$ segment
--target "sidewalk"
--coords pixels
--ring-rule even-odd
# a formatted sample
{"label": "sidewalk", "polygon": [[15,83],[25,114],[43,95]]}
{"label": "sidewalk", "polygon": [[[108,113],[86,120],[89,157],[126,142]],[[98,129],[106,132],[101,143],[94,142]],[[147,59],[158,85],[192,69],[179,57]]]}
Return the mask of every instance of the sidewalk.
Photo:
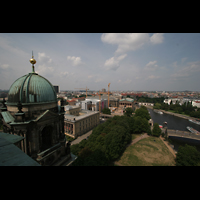
{"label": "sidewalk", "polygon": [[71,142],[71,145],[77,144],[82,141],[82,140],[87,138],[87,137],[91,135],[93,130],[90,130],[90,131],[80,136],[76,139]]}
{"label": "sidewalk", "polygon": [[160,136],[160,138],[169,150],[173,155],[176,159],[176,155],[173,149],[169,146],[167,142],[165,141],[164,140],[162,136]]}

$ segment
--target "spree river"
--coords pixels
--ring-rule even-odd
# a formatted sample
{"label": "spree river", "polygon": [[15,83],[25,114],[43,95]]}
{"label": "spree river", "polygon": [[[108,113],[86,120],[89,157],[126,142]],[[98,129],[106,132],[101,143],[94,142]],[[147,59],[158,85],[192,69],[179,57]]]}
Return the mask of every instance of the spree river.
{"label": "spree river", "polygon": [[[180,118],[169,114],[163,113],[164,114],[159,114],[155,112],[151,109],[148,109],[148,110],[150,113],[152,120],[153,118],[153,123],[158,123],[159,125],[163,125],[163,122],[167,121],[167,125],[168,129],[171,129],[184,131],[188,131],[186,127],[188,126],[192,127],[200,132],[200,125],[195,124],[186,119]],[[175,139],[172,137],[171,139],[170,137],[170,142],[173,146],[174,151],[177,152],[180,145],[185,145],[185,142],[180,141],[179,139]],[[187,142],[189,145],[196,146],[197,149],[200,153],[200,144],[196,144]]]}
{"label": "spree river", "polygon": [[189,120],[177,117],[169,114],[163,113],[164,114],[159,114],[155,112],[151,109],[148,109],[148,110],[150,113],[152,120],[153,118],[153,123],[158,123],[159,125],[163,125],[163,122],[167,121],[167,125],[168,129],[171,129],[184,131],[188,131],[186,127],[189,126],[195,129],[200,132],[200,125],[198,125],[189,121]]}

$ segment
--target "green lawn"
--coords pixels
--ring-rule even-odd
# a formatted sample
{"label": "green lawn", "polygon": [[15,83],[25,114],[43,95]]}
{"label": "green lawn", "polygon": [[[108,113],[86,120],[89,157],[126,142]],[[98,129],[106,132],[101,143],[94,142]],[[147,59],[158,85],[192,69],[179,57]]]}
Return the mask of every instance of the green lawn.
{"label": "green lawn", "polygon": [[151,137],[145,138],[130,146],[126,149],[121,157],[117,162],[121,165],[126,166],[174,166],[175,162],[174,157],[165,145],[160,138],[149,136]]}

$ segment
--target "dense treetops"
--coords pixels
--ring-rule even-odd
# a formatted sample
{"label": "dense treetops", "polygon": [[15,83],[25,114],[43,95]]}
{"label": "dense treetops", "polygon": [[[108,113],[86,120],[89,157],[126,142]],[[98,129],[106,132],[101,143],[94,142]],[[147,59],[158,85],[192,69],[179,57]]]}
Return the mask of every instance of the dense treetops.
{"label": "dense treetops", "polygon": [[78,156],[77,160],[73,164],[74,166],[91,165],[108,165],[109,162],[117,159],[122,154],[126,147],[131,141],[131,134],[138,133],[146,132],[151,133],[150,127],[148,123],[149,115],[148,110],[144,107],[140,107],[142,108],[138,109],[134,117],[128,116],[115,116],[109,119],[104,123],[99,125],[95,128],[94,128],[92,133],[88,139],[89,140],[83,140],[78,144],[72,145],[71,148],[72,153]]}
{"label": "dense treetops", "polygon": [[104,108],[102,111],[103,114],[107,114],[111,115],[111,112],[109,108]]}
{"label": "dense treetops", "polygon": [[176,166],[200,166],[200,153],[196,148],[195,146],[191,146],[186,144],[185,146],[179,146],[178,151],[176,157]]}

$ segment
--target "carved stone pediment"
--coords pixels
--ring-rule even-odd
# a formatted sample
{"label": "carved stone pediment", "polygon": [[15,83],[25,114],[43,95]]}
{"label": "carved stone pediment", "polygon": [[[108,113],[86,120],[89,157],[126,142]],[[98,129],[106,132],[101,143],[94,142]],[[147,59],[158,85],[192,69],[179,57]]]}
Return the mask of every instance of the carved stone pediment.
{"label": "carved stone pediment", "polygon": [[33,121],[37,122],[42,121],[48,119],[52,117],[59,117],[59,115],[49,110],[47,110],[39,116]]}

